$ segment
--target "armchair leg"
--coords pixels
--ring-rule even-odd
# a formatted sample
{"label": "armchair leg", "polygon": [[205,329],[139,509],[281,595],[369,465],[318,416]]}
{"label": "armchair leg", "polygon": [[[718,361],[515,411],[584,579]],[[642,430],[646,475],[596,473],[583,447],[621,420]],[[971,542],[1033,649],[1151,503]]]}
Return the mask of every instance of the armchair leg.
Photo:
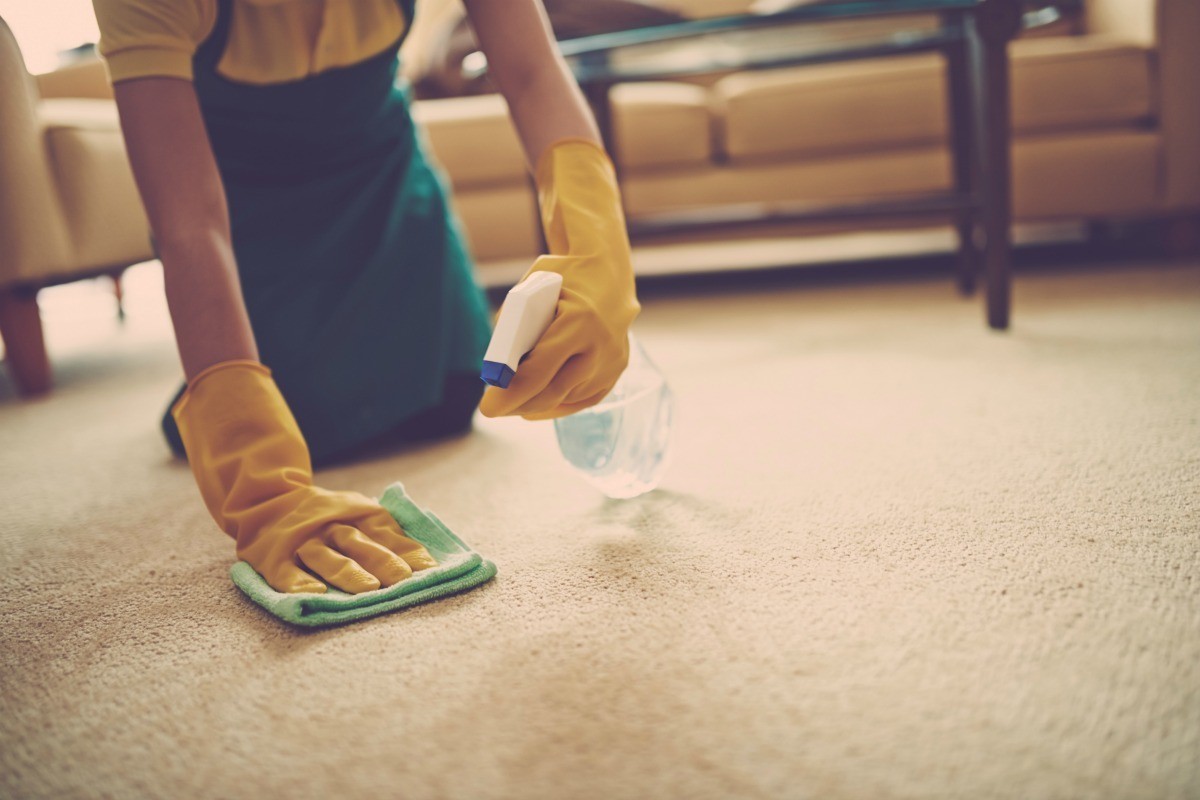
{"label": "armchair leg", "polygon": [[7,362],[20,396],[31,397],[48,392],[52,384],[51,370],[45,345],[37,298],[37,289],[18,287],[0,287],[0,333],[5,345]]}
{"label": "armchair leg", "polygon": [[124,289],[122,281],[125,269],[121,269],[112,273],[111,278],[113,282],[113,287],[117,308],[117,314],[120,322],[124,322],[126,318],[126,314],[124,304]]}

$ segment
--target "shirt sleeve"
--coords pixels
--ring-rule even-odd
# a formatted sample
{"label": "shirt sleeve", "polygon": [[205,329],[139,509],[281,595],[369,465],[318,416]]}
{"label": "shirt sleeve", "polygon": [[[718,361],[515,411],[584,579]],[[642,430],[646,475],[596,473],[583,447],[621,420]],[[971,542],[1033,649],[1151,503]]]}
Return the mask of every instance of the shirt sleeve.
{"label": "shirt sleeve", "polygon": [[215,20],[215,4],[209,0],[92,0],[100,33],[99,51],[106,60],[112,82],[147,77],[168,77],[192,80],[192,58],[197,46],[209,35]]}

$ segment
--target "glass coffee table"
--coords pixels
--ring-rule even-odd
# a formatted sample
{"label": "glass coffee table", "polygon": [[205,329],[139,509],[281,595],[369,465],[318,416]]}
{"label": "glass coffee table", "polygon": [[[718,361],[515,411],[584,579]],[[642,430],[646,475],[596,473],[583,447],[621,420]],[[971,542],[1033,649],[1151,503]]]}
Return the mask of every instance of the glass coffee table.
{"label": "glass coffee table", "polygon": [[[958,242],[957,283],[963,294],[971,294],[982,272],[987,324],[994,329],[1005,330],[1010,322],[1011,264],[1010,90],[1007,45],[1020,29],[1048,24],[1079,8],[1082,0],[759,0],[760,13],[691,20],[564,41],[559,45],[589,101],[610,154],[620,152],[611,114],[610,89],[620,83],[667,80],[735,71],[760,70],[928,52],[942,52],[946,64],[953,182],[949,191],[894,199],[819,207],[806,204],[743,204],[634,215],[628,219],[631,239],[765,223],[869,221],[897,217],[945,218],[956,227]],[[810,36],[815,25],[914,15],[929,22],[909,30],[861,25],[866,34],[833,36]],[[464,61],[464,72],[479,74],[487,65],[478,52]]]}

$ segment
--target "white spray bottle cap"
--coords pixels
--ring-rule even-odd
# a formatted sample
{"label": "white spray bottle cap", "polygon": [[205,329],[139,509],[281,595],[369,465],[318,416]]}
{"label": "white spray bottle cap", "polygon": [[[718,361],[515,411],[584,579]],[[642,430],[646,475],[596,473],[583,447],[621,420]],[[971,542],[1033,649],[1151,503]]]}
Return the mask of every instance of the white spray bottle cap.
{"label": "white spray bottle cap", "polygon": [[532,349],[553,320],[563,281],[561,274],[547,271],[536,271],[508,292],[484,358],[481,373],[482,380],[490,385],[506,389],[517,370],[521,358]]}

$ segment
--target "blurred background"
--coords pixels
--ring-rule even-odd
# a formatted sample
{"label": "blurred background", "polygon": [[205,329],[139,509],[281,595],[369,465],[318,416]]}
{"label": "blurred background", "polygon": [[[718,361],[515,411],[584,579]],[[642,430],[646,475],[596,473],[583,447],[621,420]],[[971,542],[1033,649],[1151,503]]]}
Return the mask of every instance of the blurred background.
{"label": "blurred background", "polygon": [[[170,456],[158,423],[183,378],[146,221],[134,186],[88,0],[0,0],[0,594],[6,601],[0,635],[0,797],[363,797],[385,786],[408,797],[625,798],[1195,797],[1200,778],[1200,144],[1200,2],[1178,0],[545,0],[564,53],[595,109],[621,177],[643,309],[634,330],[676,397],[670,463],[659,489],[623,503],[604,498],[563,463],[551,424],[477,417],[471,435],[377,454],[319,473],[320,486],[377,495],[395,479],[500,567],[498,579],[476,593],[323,634],[296,634],[263,615],[228,583],[233,549],[206,513],[187,465]],[[457,1],[421,0],[402,58],[427,143],[444,170],[483,282],[495,302],[543,249],[533,188],[520,147]]]}
{"label": "blurred background", "polygon": [[[1055,264],[1125,254],[1180,255],[1197,249],[1200,175],[1196,101],[1185,85],[1197,65],[1184,36],[1189,8],[1179,0],[1042,0],[1011,3],[1011,107],[1002,109],[1013,137],[1000,145],[1012,167],[971,148],[970,97],[956,109],[953,92],[970,92],[972,62],[951,42],[966,23],[934,2],[895,0],[866,4],[886,13],[810,13],[847,4],[776,0],[547,0],[552,23],[599,117],[620,171],[638,272],[650,289],[660,276],[718,275],[751,282],[758,271],[841,264],[848,280],[861,273],[849,265],[913,265],[946,271],[965,296],[974,292],[984,269],[985,215],[954,209],[963,197],[982,202],[980,176],[995,168],[1011,186],[1011,228],[1006,218],[994,223],[1018,245],[1015,261],[1036,261],[1038,249],[1053,245]],[[34,303],[50,318],[59,304],[103,293],[115,302],[142,277],[126,268],[153,259],[101,63],[95,57],[96,24],[87,0],[2,1],[0,13],[12,31],[0,67],[6,72],[5,235],[0,268],[10,367],[2,391],[35,394],[50,386]],[[416,114],[449,181],[484,284],[498,292],[522,274],[542,246],[536,203],[522,154],[501,98],[493,93],[462,6],[453,0],[424,0],[403,50],[404,76],[419,98]],[[992,327],[1005,327],[1008,310],[994,307],[1008,292],[1008,276],[986,301]]]}
{"label": "blurred background", "polygon": [[45,73],[66,65],[81,57],[91,54],[99,35],[90,0],[46,0],[42,2],[24,2],[20,0],[3,0],[0,4],[0,14],[17,35],[26,67],[32,73]]}

